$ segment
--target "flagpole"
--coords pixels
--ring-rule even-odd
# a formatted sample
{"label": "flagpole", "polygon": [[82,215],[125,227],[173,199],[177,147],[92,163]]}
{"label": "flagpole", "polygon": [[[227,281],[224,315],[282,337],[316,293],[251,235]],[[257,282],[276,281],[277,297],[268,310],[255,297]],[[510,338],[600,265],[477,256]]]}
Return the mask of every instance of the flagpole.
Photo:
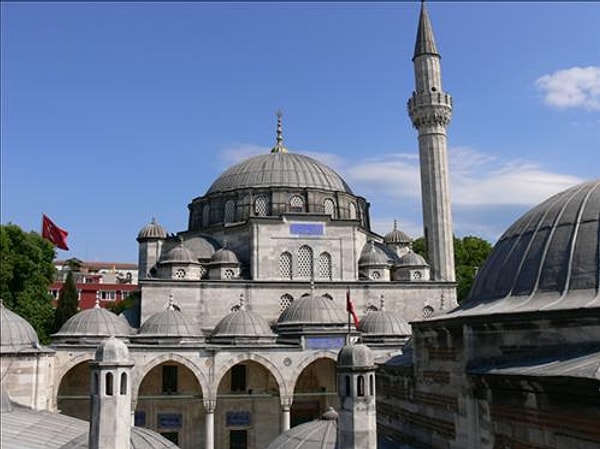
{"label": "flagpole", "polygon": [[348,346],[350,344],[351,328],[351,313],[349,309],[350,293],[350,291],[348,287],[346,294],[346,300],[347,320],[348,320],[347,325],[347,337],[346,342]]}

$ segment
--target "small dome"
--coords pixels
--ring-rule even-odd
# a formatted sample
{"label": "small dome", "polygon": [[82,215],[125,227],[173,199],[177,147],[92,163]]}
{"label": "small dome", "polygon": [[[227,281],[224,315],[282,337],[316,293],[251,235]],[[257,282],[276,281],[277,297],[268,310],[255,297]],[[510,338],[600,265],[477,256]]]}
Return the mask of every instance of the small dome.
{"label": "small dome", "polygon": [[358,266],[361,267],[379,266],[384,265],[390,265],[390,261],[387,255],[384,250],[375,245],[374,241],[370,241],[362,248],[361,255],[358,261]]}
{"label": "small dome", "polygon": [[338,368],[346,368],[355,367],[370,368],[375,366],[373,353],[369,347],[363,344],[351,344],[343,347],[338,354],[337,363]]}
{"label": "small dome", "polygon": [[389,244],[404,244],[408,245],[413,241],[408,235],[397,228],[397,222],[398,221],[394,220],[394,227],[392,231],[388,233],[384,236],[384,243]]}
{"label": "small dome", "polygon": [[196,263],[191,254],[189,250],[183,246],[183,243],[180,244],[168,251],[166,255],[162,259],[161,257],[160,263],[181,263],[185,264],[192,263]]}
{"label": "small dome", "polygon": [[124,342],[112,336],[103,341],[96,350],[94,358],[96,362],[111,363],[129,362],[129,350]]}
{"label": "small dome", "polygon": [[185,314],[180,311],[175,309],[171,304],[166,310],[153,314],[144,322],[139,331],[139,336],[168,337],[193,337],[198,336]]}
{"label": "small dome", "polygon": [[411,250],[402,256],[398,261],[397,266],[429,266],[425,259],[420,255]]}
{"label": "small dome", "polygon": [[221,248],[215,252],[211,258],[211,263],[228,264],[240,264],[236,254],[231,250],[227,248]]}
{"label": "small dome", "polygon": [[518,219],[500,238],[483,266],[479,271],[469,297],[459,308],[464,310],[473,309],[469,313],[497,313],[553,309],[598,307],[600,303],[599,287],[600,283],[600,178],[571,188],[551,197]]}
{"label": "small dome", "polygon": [[346,313],[332,300],[323,296],[314,296],[310,295],[295,300],[286,310],[282,312],[278,320],[278,325],[313,325],[317,326],[321,325],[342,324],[346,324]]}
{"label": "small dome", "polygon": [[371,336],[393,337],[406,336],[411,334],[411,329],[407,322],[397,315],[385,310],[379,310],[375,311],[370,311],[364,316],[360,322],[360,329],[362,332]]}
{"label": "small dome", "polygon": [[276,336],[271,329],[268,324],[261,316],[245,307],[242,303],[237,310],[235,310],[224,317],[215,327],[211,335],[212,342],[230,343],[236,340],[247,341],[245,340],[274,342]]}
{"label": "small dome", "polygon": [[162,226],[157,223],[154,217],[151,222],[143,227],[138,233],[137,240],[156,239],[167,239],[167,232]]}
{"label": "small dome", "polygon": [[39,346],[39,342],[37,334],[33,327],[23,318],[5,307],[0,298],[0,321],[2,325],[1,330],[0,353],[6,353],[19,352],[25,349],[34,349]]}
{"label": "small dome", "polygon": [[56,334],[53,335],[54,338],[85,337],[92,338],[115,336],[120,337],[128,337],[131,333],[131,328],[124,318],[105,309],[96,304],[94,308],[81,311],[67,320]]}
{"label": "small dome", "polygon": [[323,415],[321,419],[316,420],[298,425],[280,435],[266,447],[269,449],[338,449],[338,413],[330,407]]}

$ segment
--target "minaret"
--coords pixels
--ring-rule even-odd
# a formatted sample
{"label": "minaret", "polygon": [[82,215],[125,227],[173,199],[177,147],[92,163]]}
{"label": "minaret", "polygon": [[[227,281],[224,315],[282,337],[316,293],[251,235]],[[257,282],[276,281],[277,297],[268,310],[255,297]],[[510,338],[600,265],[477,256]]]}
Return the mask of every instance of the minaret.
{"label": "minaret", "polygon": [[440,62],[441,58],[437,50],[431,25],[425,4],[422,2],[413,60],[416,88],[408,102],[408,111],[413,124],[419,134],[419,145],[424,233],[427,246],[427,256],[433,272],[432,280],[445,281],[455,281],[453,237],[449,184],[446,129],[451,119],[452,105],[452,97],[443,91]]}
{"label": "minaret", "polygon": [[131,369],[134,365],[129,356],[128,348],[124,343],[113,336],[105,340],[97,349],[94,360],[90,363],[92,392],[91,416],[89,438],[89,449],[130,449],[131,427]]}
{"label": "minaret", "polygon": [[345,345],[340,351],[337,360],[338,394],[340,398],[341,407],[338,418],[338,449],[377,449],[377,443],[376,398],[375,393],[375,366],[373,354],[369,347],[363,344]]}

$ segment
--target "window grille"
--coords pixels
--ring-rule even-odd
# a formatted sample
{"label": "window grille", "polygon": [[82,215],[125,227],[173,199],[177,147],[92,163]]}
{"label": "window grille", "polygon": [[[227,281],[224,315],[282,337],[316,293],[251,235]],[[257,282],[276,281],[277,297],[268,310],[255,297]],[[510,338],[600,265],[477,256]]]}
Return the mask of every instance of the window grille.
{"label": "window grille", "polygon": [[224,272],[224,278],[227,279],[232,279],[234,276],[234,271],[231,269],[226,269]]}
{"label": "window grille", "polygon": [[225,205],[225,213],[224,222],[226,223],[230,223],[234,222],[235,218],[235,204],[233,200],[228,200]]}
{"label": "window grille", "polygon": [[207,274],[207,269],[204,265],[200,265],[199,268],[199,273],[200,279],[204,279]]}
{"label": "window grille", "polygon": [[280,277],[283,279],[292,279],[292,257],[289,252],[285,252],[280,255],[279,261]]}
{"label": "window grille", "polygon": [[312,249],[308,246],[301,246],[298,252],[298,273],[299,277],[304,279],[311,278],[313,274],[313,253]]}
{"label": "window grille", "polygon": [[303,212],[304,210],[304,201],[301,196],[295,195],[290,200],[290,210],[293,212]]}
{"label": "window grille", "polygon": [[284,311],[292,304],[294,300],[292,296],[288,294],[285,294],[281,296],[280,301],[280,313]]}
{"label": "window grille", "polygon": [[423,309],[423,318],[428,318],[433,315],[434,310],[431,306],[425,306]]}
{"label": "window grille", "polygon": [[180,280],[185,278],[185,270],[181,269],[177,269],[175,273],[175,279],[179,279]]}
{"label": "window grille", "polygon": [[335,217],[335,205],[332,199],[328,198],[326,199],[325,199],[323,204],[324,208],[324,213],[332,217]]}
{"label": "window grille", "polygon": [[259,195],[255,200],[255,215],[260,217],[269,215],[268,214],[268,202],[267,198],[263,195]]}
{"label": "window grille", "polygon": [[331,258],[330,253],[324,252],[320,254],[318,262],[320,264],[318,265],[319,277],[321,279],[331,279],[332,271],[331,262]]}

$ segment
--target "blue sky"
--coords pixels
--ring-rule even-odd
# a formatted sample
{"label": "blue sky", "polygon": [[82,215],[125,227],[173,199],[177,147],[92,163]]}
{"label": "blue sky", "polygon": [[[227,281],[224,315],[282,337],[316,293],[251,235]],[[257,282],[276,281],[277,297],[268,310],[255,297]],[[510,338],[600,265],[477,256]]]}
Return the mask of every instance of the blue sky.
{"label": "blue sky", "polygon": [[[306,153],[334,167],[358,193],[370,201],[374,230],[383,234],[391,229],[394,218],[412,237],[422,234],[416,135],[406,114],[406,102],[414,86],[411,61],[419,9],[419,2],[355,3],[19,3],[1,2],[1,223],[13,222],[28,230],[39,230],[43,212],[69,231],[70,252],[58,251],[58,256],[103,261],[137,261],[136,233],[154,216],[172,233],[187,228],[187,203],[204,192],[226,167],[249,156],[267,151],[274,143],[276,109],[283,109],[285,144],[292,151]],[[475,234],[494,241],[518,216],[548,196],[581,181],[600,175],[600,3],[430,2],[428,6],[442,60],[444,87],[454,98],[454,114],[448,133],[455,232],[460,236]]]}

